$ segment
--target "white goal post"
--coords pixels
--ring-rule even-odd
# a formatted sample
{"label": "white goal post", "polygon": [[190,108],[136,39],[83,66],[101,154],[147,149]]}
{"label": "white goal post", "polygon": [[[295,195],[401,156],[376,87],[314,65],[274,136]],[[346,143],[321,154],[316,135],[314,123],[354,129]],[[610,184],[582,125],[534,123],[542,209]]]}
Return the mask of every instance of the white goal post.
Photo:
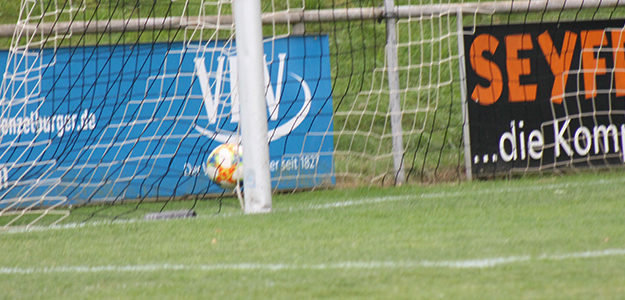
{"label": "white goal post", "polygon": [[244,212],[249,213],[261,213],[270,212],[272,208],[271,189],[271,181],[269,167],[268,135],[266,109],[264,100],[267,88],[264,83],[264,67],[260,0],[235,0],[232,5],[235,22],[235,32],[237,45],[236,50],[238,61],[238,74],[241,121],[241,140],[243,148],[244,184],[245,191],[244,196]]}

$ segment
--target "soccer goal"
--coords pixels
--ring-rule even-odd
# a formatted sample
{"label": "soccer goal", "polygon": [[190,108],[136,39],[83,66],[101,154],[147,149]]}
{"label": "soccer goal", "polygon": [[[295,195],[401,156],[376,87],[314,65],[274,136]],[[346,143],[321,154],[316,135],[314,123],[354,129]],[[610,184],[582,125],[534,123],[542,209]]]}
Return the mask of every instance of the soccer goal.
{"label": "soccer goal", "polygon": [[[619,1],[562,0],[558,1],[264,1],[260,1],[262,32],[261,99],[268,143],[267,178],[273,191],[291,191],[366,185],[389,185],[494,176],[567,168],[620,166],[625,160],[625,62],[623,30],[625,11]],[[181,199],[210,202],[213,196],[231,192],[212,181],[206,159],[218,145],[241,142],[242,102],[250,86],[239,82],[240,74],[254,71],[237,53],[236,20],[232,1],[24,0],[19,4],[1,4],[0,8],[17,17],[0,26],[0,69],[3,73],[0,100],[0,226],[32,225],[54,214],[54,224],[67,216],[71,207],[82,205],[101,206],[91,217],[116,204],[131,202],[137,210],[147,203],[158,202],[164,211]],[[242,152],[257,153],[260,148],[248,145]],[[106,218],[123,217],[126,212],[115,211]],[[246,184],[249,190],[260,178],[254,178]]]}

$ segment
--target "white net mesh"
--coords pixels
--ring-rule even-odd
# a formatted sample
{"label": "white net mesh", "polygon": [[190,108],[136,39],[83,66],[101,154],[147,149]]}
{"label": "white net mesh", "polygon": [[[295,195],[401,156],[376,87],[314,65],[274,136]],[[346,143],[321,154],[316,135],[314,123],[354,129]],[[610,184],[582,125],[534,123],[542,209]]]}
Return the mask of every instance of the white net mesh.
{"label": "white net mesh", "polygon": [[[212,149],[225,142],[238,143],[239,113],[237,87],[237,61],[230,1],[112,1],[24,0],[7,49],[0,53],[0,67],[4,72],[0,93],[0,215],[12,215],[9,225],[29,211],[93,203],[112,204],[124,201],[169,200],[192,196],[199,200],[224,191],[206,175],[206,160]],[[476,85],[489,89],[488,77],[471,68],[467,69],[467,91],[462,83],[461,66],[471,66],[472,59],[498,61],[505,50],[466,57],[476,36],[493,28],[493,37],[505,44],[504,32],[549,31],[559,52],[563,37],[549,26],[587,20],[608,20],[613,28],[622,28],[616,16],[623,10],[613,1],[397,1],[396,6],[385,10],[383,1],[327,1],[262,1],[267,115],[270,141],[270,168],[274,190],[296,190],[332,186],[383,184],[459,179],[465,176],[465,167],[479,176],[549,168],[564,165],[589,165],[622,157],[619,151],[600,151],[601,158],[572,154],[569,160],[546,159],[560,144],[545,138],[542,158],[503,164],[514,147],[505,139],[499,150],[481,149],[475,145],[494,145],[499,141],[481,140],[479,132],[463,139],[463,91],[469,100]],[[607,113],[582,109],[585,93],[564,87],[565,107],[542,107],[538,111],[551,119],[541,123],[542,128],[529,128],[529,120],[523,123],[528,134],[534,129],[546,134],[557,120],[575,119],[591,131],[602,123],[605,115],[611,125],[620,109],[611,99],[621,97],[610,84],[597,89],[598,95],[608,95]],[[503,114],[522,113],[515,122],[537,113],[519,105],[472,121],[472,132],[482,131]],[[613,73],[615,63],[608,62],[605,67],[571,69],[569,82]],[[521,86],[554,79],[550,69],[533,70],[520,70]],[[587,147],[573,129],[562,136],[572,148],[577,140],[582,153]],[[536,59],[539,48],[521,49],[518,59]],[[598,57],[607,56],[615,49],[611,43],[599,46]],[[508,120],[495,139],[510,129]],[[394,97],[398,99],[399,112],[392,111]],[[472,140],[472,148],[466,152],[468,161],[465,165],[465,147]],[[582,55],[577,55],[578,65],[583,65]],[[386,40],[395,35],[396,44]]]}

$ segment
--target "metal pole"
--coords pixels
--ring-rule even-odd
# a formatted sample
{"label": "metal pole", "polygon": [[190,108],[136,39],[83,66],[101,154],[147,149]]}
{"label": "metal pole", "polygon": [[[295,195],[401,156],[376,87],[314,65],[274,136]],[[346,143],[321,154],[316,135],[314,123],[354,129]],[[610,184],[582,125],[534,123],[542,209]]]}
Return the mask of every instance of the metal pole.
{"label": "metal pole", "polygon": [[[232,16],[228,15],[220,16],[189,17],[141,18],[135,18],[122,20],[58,22],[46,22],[39,24],[8,24],[0,25],[0,37],[11,37],[17,28],[21,35],[37,32],[45,35],[70,33],[75,34],[111,32],[122,32],[152,30],[172,30],[195,27],[203,23],[229,27],[232,23]],[[518,13],[607,8],[625,5],[625,0],[538,0],[524,1],[517,0],[513,1],[477,2],[412,5],[401,5],[395,7],[396,18],[418,17],[445,14],[460,10],[464,13],[490,15],[500,13]],[[356,7],[352,8],[310,10],[297,10],[279,11],[262,14],[262,24],[285,24],[359,20],[368,19],[378,19],[384,16],[385,10],[380,7]]]}
{"label": "metal pole", "polygon": [[269,158],[267,120],[267,109],[265,102],[264,65],[260,0],[234,0],[232,5],[235,22],[236,46],[238,74],[240,107],[242,144],[243,148],[244,186],[244,213],[259,213],[270,212],[272,208],[271,189],[271,181],[269,167]]}
{"label": "metal pole", "polygon": [[396,28],[397,16],[396,14],[394,0],[385,0],[386,24],[386,30],[387,38],[385,50],[386,58],[389,89],[389,110],[391,122],[392,142],[392,151],[395,174],[396,174],[395,182],[397,186],[405,183],[405,174],[403,166],[403,158],[404,154],[403,141],[402,116],[399,93],[398,57],[397,50],[397,37]]}
{"label": "metal pole", "polygon": [[468,181],[472,180],[472,171],[470,135],[469,130],[468,106],[467,99],[467,87],[466,78],[464,46],[463,10],[459,9],[456,13],[457,21],[458,47],[459,58],[458,59],[460,82],[460,88],[463,123],[463,141],[464,147],[465,167],[466,177]]}

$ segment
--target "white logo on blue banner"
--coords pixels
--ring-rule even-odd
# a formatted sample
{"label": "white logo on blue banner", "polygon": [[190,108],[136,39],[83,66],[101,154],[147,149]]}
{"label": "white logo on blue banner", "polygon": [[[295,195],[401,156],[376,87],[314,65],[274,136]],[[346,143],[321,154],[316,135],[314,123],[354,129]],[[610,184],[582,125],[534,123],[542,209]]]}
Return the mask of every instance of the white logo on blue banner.
{"label": "white logo on blue banner", "polygon": [[[204,57],[194,59],[195,69],[202,92],[206,113],[210,124],[217,123],[219,108],[227,106],[226,101],[230,100],[230,123],[239,123],[239,101],[238,96],[234,91],[238,91],[237,70],[237,61],[236,56],[229,56],[227,60],[224,56],[218,56],[217,70],[211,75],[207,71]],[[264,76],[266,91],[266,101],[270,120],[275,122],[278,118],[284,80],[286,53],[280,53],[277,80],[277,84],[273,84],[270,77],[268,64],[265,62]],[[270,141],[281,138],[289,134],[303,122],[309,112],[312,98],[309,86],[301,76],[291,72],[290,76],[301,84],[304,95],[304,101],[302,107],[294,117],[269,131],[268,136]],[[236,132],[224,130],[218,131],[196,125],[195,129],[203,135],[223,143],[230,141],[236,136]],[[226,75],[229,75],[230,89],[230,95],[223,95],[222,88]],[[210,78],[214,78],[214,91],[210,84]],[[224,70],[226,61],[229,71]]]}

